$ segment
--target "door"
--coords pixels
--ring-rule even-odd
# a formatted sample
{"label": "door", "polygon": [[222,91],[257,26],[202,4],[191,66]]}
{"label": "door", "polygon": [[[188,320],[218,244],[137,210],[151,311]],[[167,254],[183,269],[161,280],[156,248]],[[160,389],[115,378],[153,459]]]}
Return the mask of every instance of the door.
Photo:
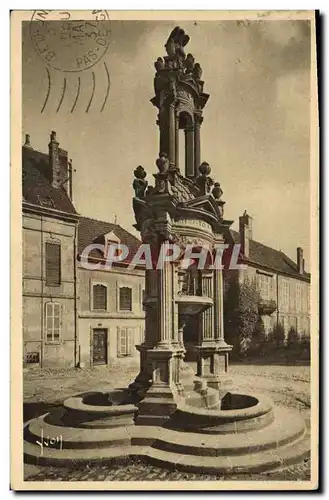
{"label": "door", "polygon": [[93,365],[107,364],[107,347],[108,333],[107,329],[93,329]]}

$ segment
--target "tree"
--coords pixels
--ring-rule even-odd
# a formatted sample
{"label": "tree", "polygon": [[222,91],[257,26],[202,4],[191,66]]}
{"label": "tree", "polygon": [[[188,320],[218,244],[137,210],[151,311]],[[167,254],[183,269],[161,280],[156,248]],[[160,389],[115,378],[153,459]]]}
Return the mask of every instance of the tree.
{"label": "tree", "polygon": [[255,354],[259,354],[263,355],[265,352],[267,341],[264,323],[262,318],[259,314],[252,337],[252,343],[251,341],[252,350]]}
{"label": "tree", "polygon": [[294,327],[290,327],[288,334],[287,341],[287,346],[288,348],[292,348],[298,346],[299,342],[299,337],[297,332],[295,328]]}
{"label": "tree", "polygon": [[227,285],[227,290],[224,296],[224,314],[225,336],[228,343],[233,345],[233,354],[239,355],[247,353],[250,347],[252,337],[258,318],[258,308],[259,294],[257,290],[256,280],[246,277],[240,283],[238,274],[231,271]]}
{"label": "tree", "polygon": [[277,323],[274,327],[270,335],[269,334],[269,339],[270,343],[272,343],[274,347],[279,348],[284,345],[285,337],[285,333],[283,325],[281,323]]}

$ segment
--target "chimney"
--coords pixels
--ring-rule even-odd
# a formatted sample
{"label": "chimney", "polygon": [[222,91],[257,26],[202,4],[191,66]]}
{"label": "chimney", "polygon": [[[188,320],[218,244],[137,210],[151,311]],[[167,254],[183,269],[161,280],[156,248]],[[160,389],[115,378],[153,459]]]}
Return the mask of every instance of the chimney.
{"label": "chimney", "polygon": [[241,248],[241,252],[244,257],[248,258],[249,256],[249,242],[252,238],[252,218],[248,215],[246,210],[245,210],[242,216],[239,217],[239,228]]}
{"label": "chimney", "polygon": [[25,135],[25,140],[24,147],[32,149],[31,143],[30,140],[30,135],[28,134]]}
{"label": "chimney", "polygon": [[297,266],[299,274],[303,274],[304,272],[304,263],[303,254],[303,250],[301,247],[297,247]]}
{"label": "chimney", "polygon": [[61,176],[59,156],[59,144],[56,139],[56,132],[52,130],[50,137],[50,142],[48,146],[49,148],[49,163],[51,171],[52,177],[52,184],[54,188],[59,188],[61,183]]}

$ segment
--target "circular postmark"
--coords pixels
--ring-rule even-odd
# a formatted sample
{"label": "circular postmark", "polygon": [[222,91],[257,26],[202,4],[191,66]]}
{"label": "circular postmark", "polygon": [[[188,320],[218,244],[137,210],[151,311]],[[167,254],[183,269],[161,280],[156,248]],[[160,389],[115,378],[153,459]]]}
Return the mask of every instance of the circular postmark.
{"label": "circular postmark", "polygon": [[82,20],[78,18],[82,13],[78,11],[52,11],[40,10],[33,12],[30,24],[30,34],[35,50],[46,64],[56,70],[67,72],[79,72],[90,68],[96,64],[104,55],[108,48],[110,40],[110,22],[108,14],[106,10],[96,10],[85,12]]}

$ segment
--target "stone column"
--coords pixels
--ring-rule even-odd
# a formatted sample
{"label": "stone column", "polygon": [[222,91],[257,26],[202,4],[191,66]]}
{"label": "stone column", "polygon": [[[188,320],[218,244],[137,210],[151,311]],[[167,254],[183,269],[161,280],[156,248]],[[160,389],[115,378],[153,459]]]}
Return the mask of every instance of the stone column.
{"label": "stone column", "polygon": [[198,169],[201,163],[201,145],[200,130],[202,121],[202,117],[195,115],[195,121],[194,142],[194,174],[196,177],[199,173]]}
{"label": "stone column", "polygon": [[194,176],[194,125],[190,125],[186,127],[185,132],[185,176],[189,178],[193,178]]}
{"label": "stone column", "polygon": [[224,335],[223,308],[223,275],[221,269],[214,269],[214,303],[218,305],[214,309],[214,334],[216,345],[216,353],[214,357],[214,375],[217,376],[220,381],[220,386],[223,387],[230,384],[231,380],[227,376],[226,372],[228,371],[228,355],[232,348],[225,342]]}
{"label": "stone column", "polygon": [[156,270],[157,290],[156,304],[155,306],[157,313],[157,322],[154,326],[156,341],[152,347],[147,349],[147,361],[148,367],[151,367],[152,376],[150,385],[145,394],[145,396],[138,404],[138,415],[136,419],[136,424],[141,425],[163,425],[170,417],[177,407],[177,399],[179,396],[179,354],[176,347],[173,342],[174,337],[173,332],[173,305],[174,301],[173,292],[173,278],[174,264],[171,262],[163,262],[162,268]]}
{"label": "stone column", "polygon": [[176,115],[175,120],[175,166],[178,171],[179,169],[179,115]]}
{"label": "stone column", "polygon": [[162,269],[157,270],[157,283],[158,291],[157,295],[158,327],[158,346],[166,346],[172,342],[171,333],[172,312],[172,276],[173,266],[171,262],[164,262],[162,267]]}
{"label": "stone column", "polygon": [[161,109],[158,115],[158,122],[160,133],[159,150],[159,154],[164,152],[164,153],[168,154],[169,152],[168,138],[169,136],[168,131],[169,133],[168,120],[168,110],[164,108],[162,109]]}
{"label": "stone column", "polygon": [[223,278],[221,269],[214,269],[214,294],[213,292],[214,299],[214,303],[219,304],[214,310],[214,336],[217,341],[224,342],[224,335],[223,312]]}
{"label": "stone column", "polygon": [[175,109],[175,102],[173,101],[169,106],[169,117],[168,121],[169,131],[169,162],[170,168],[174,168],[175,166],[176,154],[175,155],[176,143],[176,130]]}
{"label": "stone column", "polygon": [[[202,353],[205,347],[214,342],[213,306],[203,312],[200,316],[199,321],[199,342],[198,349],[199,351],[197,363],[197,372],[198,376],[207,375],[211,373],[211,360],[210,356],[203,356]],[[201,293],[205,296],[212,297],[212,270],[203,270],[201,273]]]}
{"label": "stone column", "polygon": [[144,342],[136,347],[140,354],[140,371],[135,380],[129,387],[139,395],[142,396],[151,384],[152,378],[152,363],[148,358],[147,353],[158,341],[158,331],[157,310],[156,306],[157,302],[157,270],[147,269],[145,272],[145,333]]}

